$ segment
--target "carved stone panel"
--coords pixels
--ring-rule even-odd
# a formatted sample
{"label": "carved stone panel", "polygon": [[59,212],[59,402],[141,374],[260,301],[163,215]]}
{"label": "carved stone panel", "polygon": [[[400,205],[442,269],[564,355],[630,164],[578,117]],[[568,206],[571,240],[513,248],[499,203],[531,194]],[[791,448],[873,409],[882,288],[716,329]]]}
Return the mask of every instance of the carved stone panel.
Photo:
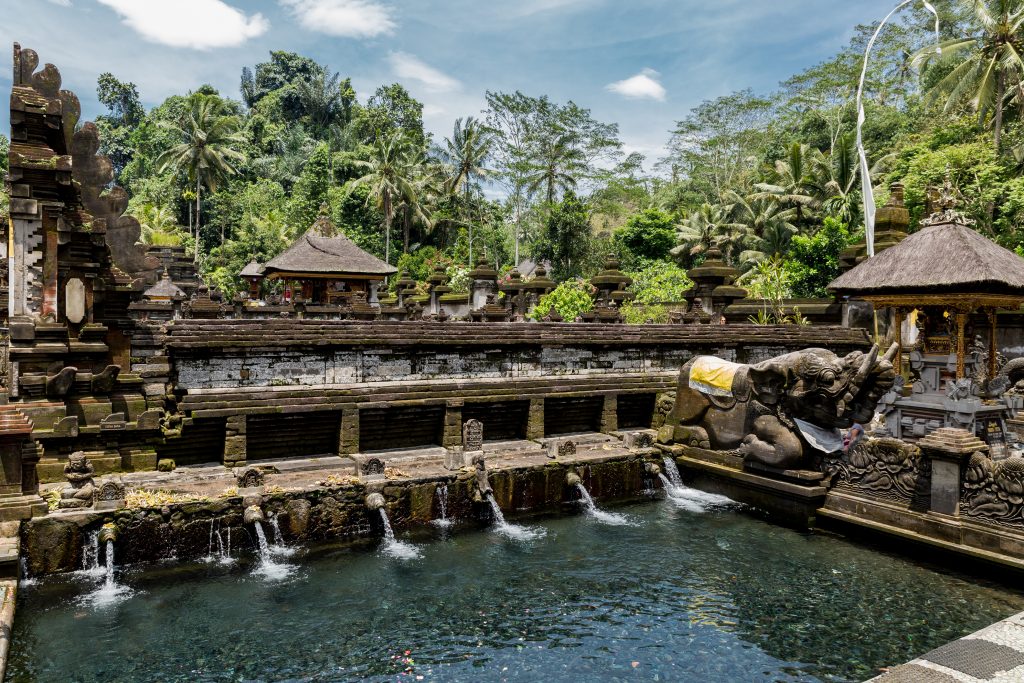
{"label": "carved stone panel", "polygon": [[475,419],[470,419],[463,424],[463,449],[467,452],[479,451],[483,449],[483,423]]}

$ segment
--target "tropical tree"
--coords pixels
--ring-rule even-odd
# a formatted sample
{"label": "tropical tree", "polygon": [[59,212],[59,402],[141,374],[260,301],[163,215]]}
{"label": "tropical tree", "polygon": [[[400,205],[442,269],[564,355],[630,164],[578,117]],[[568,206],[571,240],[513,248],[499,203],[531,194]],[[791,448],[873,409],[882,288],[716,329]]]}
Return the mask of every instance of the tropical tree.
{"label": "tropical tree", "polygon": [[306,116],[311,133],[318,139],[324,139],[328,134],[332,126],[342,116],[342,91],[340,87],[340,73],[334,73],[331,77],[324,71],[317,71],[308,78],[299,81],[296,85],[296,90]]}
{"label": "tropical tree", "polygon": [[819,207],[822,190],[814,171],[822,162],[822,153],[809,145],[793,142],[789,147],[785,158],[777,160],[767,182],[755,184],[756,193],[751,196],[759,199],[764,198],[774,199],[784,206],[795,208],[795,220],[799,223],[803,222],[805,212]]}
{"label": "tropical tree", "polygon": [[349,194],[357,188],[365,186],[368,190],[367,201],[372,201],[381,213],[385,235],[385,261],[390,263],[390,240],[392,224],[397,212],[397,206],[403,201],[416,202],[416,188],[415,147],[402,129],[395,129],[385,136],[378,137],[374,142],[368,160],[356,160],[352,163],[365,174],[349,182]]}
{"label": "tropical tree", "polygon": [[237,164],[244,160],[244,155],[235,148],[243,142],[238,133],[239,122],[236,116],[223,114],[223,102],[215,95],[195,94],[190,97],[188,110],[178,122],[162,121],[161,125],[167,128],[178,138],[179,142],[162,153],[157,160],[160,172],[172,167],[177,173],[184,173],[195,188],[195,227],[196,245],[195,261],[199,262],[199,241],[201,196],[203,185],[213,192],[230,176],[237,173]]}
{"label": "tropical tree", "polygon": [[530,173],[527,179],[527,193],[532,194],[542,191],[548,208],[552,207],[559,193],[576,189],[579,177],[587,168],[586,154],[575,143],[575,137],[570,133],[563,133],[551,136],[543,136],[538,143]]}
{"label": "tropical tree", "polygon": [[922,69],[932,65],[953,68],[929,88],[925,94],[928,101],[945,100],[944,111],[948,112],[954,107],[966,101],[977,111],[982,122],[991,112],[994,148],[999,153],[1008,88],[1020,90],[1024,66],[1024,34],[1024,4],[1019,0],[956,0],[955,4],[970,15],[974,30],[971,35],[942,42],[939,46],[929,46],[917,52],[913,58],[913,63]]}
{"label": "tropical tree", "polygon": [[132,215],[139,221],[141,229],[139,243],[148,245],[175,246],[182,244],[182,233],[176,219],[174,211],[169,208],[146,203],[131,211]]}
{"label": "tropical tree", "polygon": [[[474,178],[479,179],[485,178],[491,171],[484,166],[488,159],[495,141],[495,134],[471,116],[464,119],[460,118],[456,119],[452,137],[445,139],[444,144],[439,150],[439,157],[450,166],[452,172],[449,182],[449,191],[454,192],[461,184],[464,195],[466,211],[471,207],[471,190]],[[470,219],[469,224],[469,261],[472,266],[473,248],[473,227]]]}
{"label": "tropical tree", "polygon": [[847,225],[854,223],[860,212],[859,198],[856,192],[856,184],[859,173],[859,168],[854,136],[848,133],[837,138],[830,157],[822,157],[816,161],[814,171],[818,178],[816,185],[821,188],[823,195],[822,208],[827,214],[838,218]]}
{"label": "tropical tree", "polygon": [[693,257],[705,253],[712,247],[720,248],[731,245],[734,241],[734,236],[730,230],[731,223],[729,216],[733,206],[705,203],[688,216],[680,225],[676,234],[678,245],[669,252],[677,257]]}

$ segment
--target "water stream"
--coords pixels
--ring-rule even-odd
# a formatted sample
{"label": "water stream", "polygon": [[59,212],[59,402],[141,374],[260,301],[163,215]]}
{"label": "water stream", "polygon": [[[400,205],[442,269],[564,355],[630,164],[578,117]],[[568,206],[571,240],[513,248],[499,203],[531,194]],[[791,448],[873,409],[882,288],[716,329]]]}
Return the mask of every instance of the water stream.
{"label": "water stream", "polygon": [[589,517],[604,524],[615,525],[617,526],[630,525],[634,523],[629,517],[623,514],[610,512],[599,509],[590,494],[582,483],[577,483],[576,486],[580,494],[582,502]]}
{"label": "water stream", "polygon": [[663,462],[666,474],[659,473],[659,477],[664,487],[668,500],[680,508],[692,512],[701,513],[710,509],[738,505],[735,501],[723,495],[706,492],[686,486],[683,482],[675,462],[670,457],[664,457]]}
{"label": "water stream", "polygon": [[270,517],[269,522],[273,535],[273,543],[270,547],[270,551],[276,555],[286,557],[294,555],[297,549],[287,545],[283,538],[277,515]]}
{"label": "water stream", "polygon": [[492,493],[487,493],[487,500],[491,508],[494,520],[493,528],[499,533],[513,540],[524,541],[542,538],[546,532],[542,527],[531,527],[513,524],[506,521],[503,514]]}
{"label": "water stream", "polygon": [[422,558],[422,553],[415,545],[397,540],[386,511],[383,507],[378,510],[380,514],[384,530],[384,542],[382,548],[382,552],[391,557],[402,560],[408,560]]}
{"label": "water stream", "polygon": [[447,529],[452,525],[452,521],[448,517],[447,513],[448,491],[447,484],[441,483],[435,490],[435,494],[438,500],[438,508],[440,516],[436,519],[432,520],[433,524],[443,529]]}
{"label": "water stream", "polygon": [[227,533],[228,541],[226,546],[222,537],[221,522],[221,518],[215,518],[210,520],[210,534],[208,544],[208,553],[204,560],[209,563],[230,564],[234,561],[230,554],[230,527],[227,528]]}
{"label": "water stream", "polygon": [[275,560],[266,537],[262,521],[257,521],[252,524],[256,535],[260,562],[258,567],[255,571],[256,574],[268,580],[279,581],[289,577],[297,570],[296,566]]}
{"label": "water stream", "polygon": [[[115,575],[115,548],[113,540],[107,540],[104,549],[104,561],[102,565],[99,564],[99,554],[97,549],[95,564],[102,569],[102,583],[92,591],[82,596],[80,601],[84,604],[102,608],[111,606],[120,602],[131,596],[133,592],[130,587],[117,583]],[[95,576],[97,572],[88,570],[91,576]],[[99,544],[98,535],[95,543]]]}

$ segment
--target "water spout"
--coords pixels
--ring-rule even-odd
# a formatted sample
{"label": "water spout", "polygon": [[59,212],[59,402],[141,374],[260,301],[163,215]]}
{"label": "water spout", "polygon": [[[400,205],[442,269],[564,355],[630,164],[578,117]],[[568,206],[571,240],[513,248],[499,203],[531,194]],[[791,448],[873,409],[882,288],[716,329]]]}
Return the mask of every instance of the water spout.
{"label": "water spout", "polygon": [[386,502],[382,494],[377,492],[366,495],[365,504],[369,510],[380,510],[384,508],[386,504]]}
{"label": "water spout", "polygon": [[494,529],[499,533],[513,540],[517,540],[521,541],[532,540],[543,537],[546,532],[543,528],[537,527],[529,527],[513,524],[506,521],[502,512],[491,491],[486,494],[486,499],[490,506],[494,520]]}
{"label": "water spout", "polygon": [[607,512],[598,508],[582,482],[577,482],[574,487],[579,491],[581,498],[583,504],[589,517],[605,524],[620,526],[633,524],[631,519],[625,515],[621,514]]}
{"label": "water spout", "polygon": [[245,508],[243,516],[243,521],[245,525],[254,524],[260,524],[265,521],[265,516],[259,505],[250,505]]}
{"label": "water spout", "polygon": [[288,546],[285,542],[281,531],[277,515],[273,515],[268,519],[273,533],[273,544],[270,548],[271,552],[279,556],[291,556],[296,552],[296,548]]}
{"label": "water spout", "polygon": [[104,525],[96,536],[97,543],[103,543],[104,553],[103,574],[103,580],[100,586],[82,598],[85,603],[97,607],[106,607],[117,603],[132,594],[131,589],[116,582],[115,571],[115,541],[117,537],[117,530],[114,525],[109,523]]}

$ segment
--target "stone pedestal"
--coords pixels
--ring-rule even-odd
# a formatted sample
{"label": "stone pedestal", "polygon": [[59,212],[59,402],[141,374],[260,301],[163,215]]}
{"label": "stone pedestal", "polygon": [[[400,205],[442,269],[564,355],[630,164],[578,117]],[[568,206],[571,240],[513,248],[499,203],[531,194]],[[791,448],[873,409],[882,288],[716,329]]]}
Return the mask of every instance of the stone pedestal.
{"label": "stone pedestal", "polygon": [[618,412],[617,403],[617,394],[605,395],[604,399],[601,420],[601,432],[606,433],[614,432],[618,430],[617,412]]}
{"label": "stone pedestal", "polygon": [[446,404],[446,408],[442,438],[442,446],[448,449],[454,449],[463,445],[463,429],[462,410],[463,404],[462,400],[451,400]]}
{"label": "stone pedestal", "polygon": [[530,400],[527,426],[526,433],[526,438],[530,440],[536,440],[544,438],[545,403],[543,398],[535,398]]}
{"label": "stone pedestal", "polygon": [[245,414],[227,417],[226,424],[225,441],[223,459],[223,464],[227,467],[235,467],[245,463],[247,456],[247,426]]}
{"label": "stone pedestal", "polygon": [[929,434],[917,443],[922,452],[931,462],[931,481],[930,512],[953,516],[958,516],[959,512],[961,476],[963,467],[974,452],[988,453],[988,445],[969,431],[953,428],[941,428]]}
{"label": "stone pedestal", "polygon": [[339,455],[351,455],[359,452],[360,443],[359,445],[360,421],[359,410],[353,407],[343,409],[341,413],[339,432],[339,444],[338,451]]}

